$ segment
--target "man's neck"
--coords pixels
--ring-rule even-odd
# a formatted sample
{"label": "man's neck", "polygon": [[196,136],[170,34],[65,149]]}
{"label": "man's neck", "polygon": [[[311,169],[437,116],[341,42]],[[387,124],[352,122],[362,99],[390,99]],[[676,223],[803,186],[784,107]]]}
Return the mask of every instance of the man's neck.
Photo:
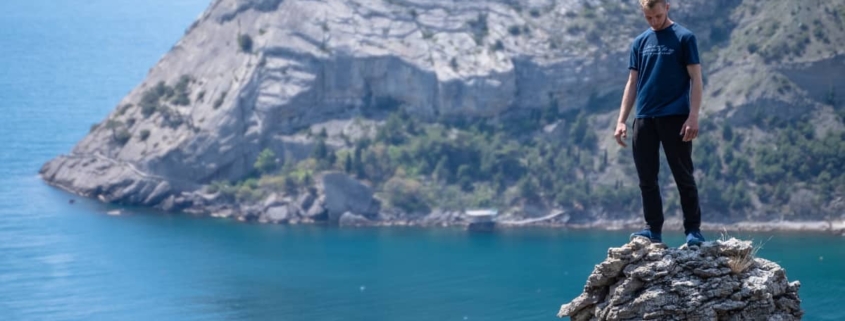
{"label": "man's neck", "polygon": [[658,31],[666,29],[674,23],[672,20],[667,17],[662,25],[657,29],[651,28],[655,31]]}

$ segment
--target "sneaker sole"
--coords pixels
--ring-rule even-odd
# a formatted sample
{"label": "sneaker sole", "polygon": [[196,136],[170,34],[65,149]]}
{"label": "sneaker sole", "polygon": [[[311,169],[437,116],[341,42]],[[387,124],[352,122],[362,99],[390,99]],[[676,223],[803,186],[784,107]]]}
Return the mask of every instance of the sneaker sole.
{"label": "sneaker sole", "polygon": [[653,243],[663,243],[662,240],[652,239],[644,236],[631,234],[633,235],[630,235],[629,241],[633,241],[635,237],[636,238],[640,238],[648,240]]}

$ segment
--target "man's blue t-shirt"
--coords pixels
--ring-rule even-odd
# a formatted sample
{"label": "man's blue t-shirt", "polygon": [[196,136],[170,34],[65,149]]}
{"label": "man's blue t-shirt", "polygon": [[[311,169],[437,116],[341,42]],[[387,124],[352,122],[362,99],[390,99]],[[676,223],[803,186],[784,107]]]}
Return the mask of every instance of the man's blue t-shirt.
{"label": "man's blue t-shirt", "polygon": [[688,115],[690,111],[690,79],[687,69],[687,65],[700,64],[696,36],[689,30],[673,22],[672,25],[659,31],[649,29],[634,39],[632,46],[630,58],[629,69],[638,70],[636,109],[636,118],[654,117],[674,115]]}

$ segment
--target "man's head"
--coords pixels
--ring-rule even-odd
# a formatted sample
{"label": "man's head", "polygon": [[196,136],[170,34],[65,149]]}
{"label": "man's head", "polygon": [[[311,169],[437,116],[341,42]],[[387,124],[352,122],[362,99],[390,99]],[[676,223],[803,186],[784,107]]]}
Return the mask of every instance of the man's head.
{"label": "man's head", "polygon": [[669,4],[667,0],[639,0],[641,5],[644,16],[653,30],[660,30],[672,23],[668,18]]}

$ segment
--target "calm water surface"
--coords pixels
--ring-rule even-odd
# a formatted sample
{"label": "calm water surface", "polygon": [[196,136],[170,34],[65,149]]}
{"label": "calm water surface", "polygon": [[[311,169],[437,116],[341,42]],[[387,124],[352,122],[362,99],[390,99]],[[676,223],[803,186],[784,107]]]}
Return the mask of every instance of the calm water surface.
{"label": "calm water surface", "polygon": [[[519,230],[490,235],[470,235],[455,229],[342,229],[301,226],[286,227],[239,224],[230,221],[158,214],[132,208],[123,216],[104,215],[111,207],[83,199],[69,206],[70,195],[44,185],[36,175],[41,164],[58,154],[67,153],[87,132],[90,125],[100,121],[182,35],[184,31],[207,6],[208,1],[131,1],[5,0],[0,3],[0,267],[0,320],[554,320],[558,307],[578,295],[594,265],[604,258],[607,248],[625,243],[627,233],[548,230]],[[760,254],[785,266],[789,278],[801,280],[806,320],[845,320],[841,304],[845,299],[845,238],[813,234],[755,234],[754,239],[770,239]],[[676,236],[668,241],[680,245],[681,238]]]}

